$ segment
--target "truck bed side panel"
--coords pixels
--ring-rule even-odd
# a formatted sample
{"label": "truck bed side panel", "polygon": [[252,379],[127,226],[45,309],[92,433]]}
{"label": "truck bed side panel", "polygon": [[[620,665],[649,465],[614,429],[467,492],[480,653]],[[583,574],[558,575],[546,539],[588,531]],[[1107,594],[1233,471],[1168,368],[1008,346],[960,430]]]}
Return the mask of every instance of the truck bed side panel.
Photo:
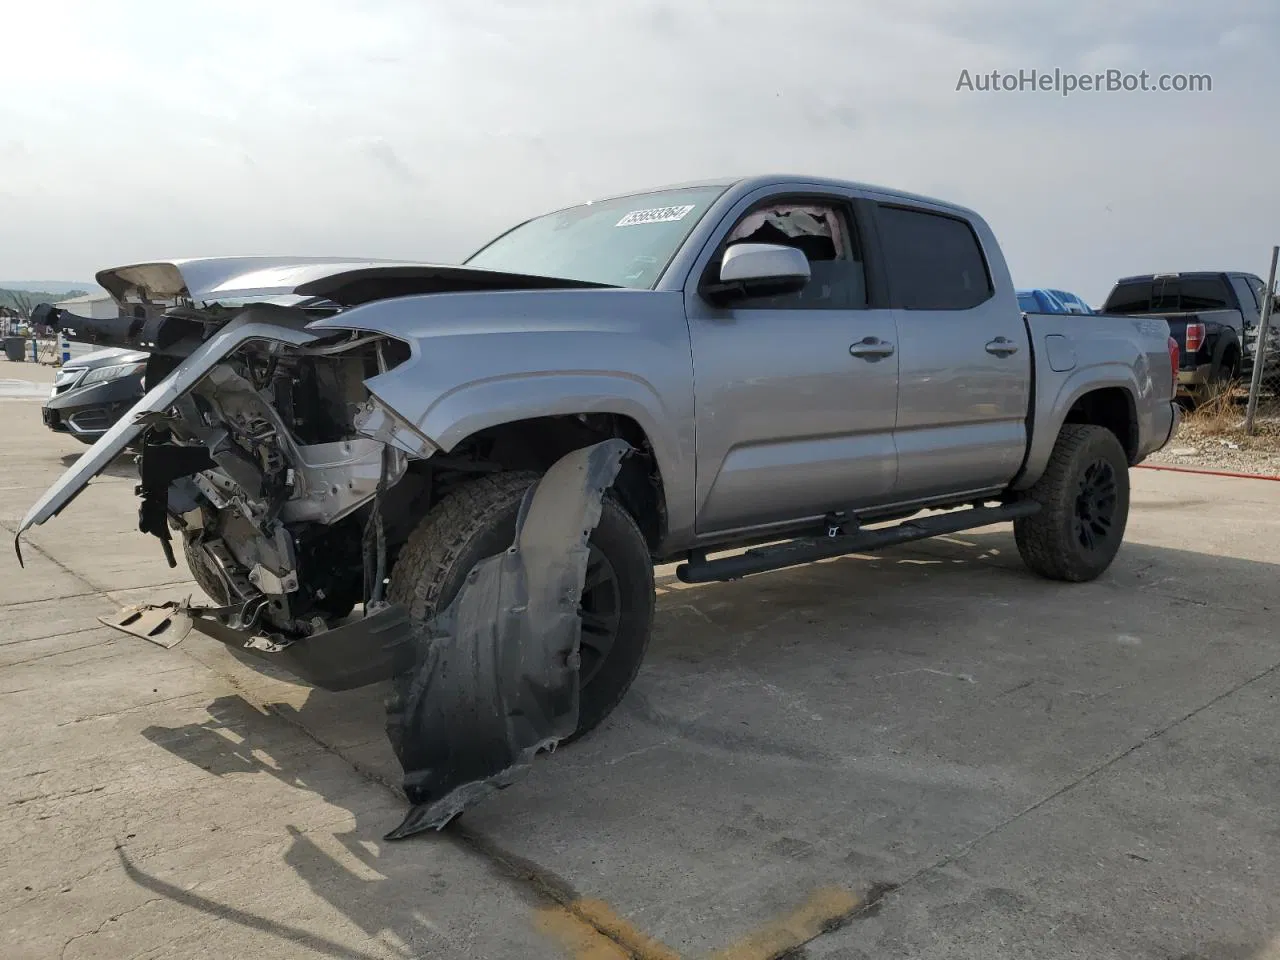
{"label": "truck bed side panel", "polygon": [[1125,391],[1132,404],[1132,414],[1137,426],[1138,443],[1133,462],[1141,461],[1167,442],[1174,424],[1172,377],[1168,357],[1168,323],[1161,318],[1096,315],[1027,314],[1027,324],[1035,355],[1035,398],[1031,416],[1031,436],[1026,464],[1014,488],[1026,489],[1033,485],[1045,469],[1062,425],[1075,402],[1092,391],[1113,388]]}

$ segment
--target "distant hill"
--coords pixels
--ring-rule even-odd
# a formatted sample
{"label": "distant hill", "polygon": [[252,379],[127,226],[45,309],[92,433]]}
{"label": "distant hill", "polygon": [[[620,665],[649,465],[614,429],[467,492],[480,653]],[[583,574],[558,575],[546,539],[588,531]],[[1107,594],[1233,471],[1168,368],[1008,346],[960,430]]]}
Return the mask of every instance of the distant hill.
{"label": "distant hill", "polygon": [[17,280],[0,280],[0,290],[16,290],[35,291],[57,295],[60,299],[76,293],[100,292],[100,288],[92,281]]}
{"label": "distant hill", "polygon": [[16,311],[19,316],[27,316],[29,311],[41,302],[56,302],[85,294],[99,289],[93,284],[87,284],[82,286],[70,284],[59,284],[56,290],[39,285],[22,286],[16,285],[10,287],[0,284],[0,306]]}

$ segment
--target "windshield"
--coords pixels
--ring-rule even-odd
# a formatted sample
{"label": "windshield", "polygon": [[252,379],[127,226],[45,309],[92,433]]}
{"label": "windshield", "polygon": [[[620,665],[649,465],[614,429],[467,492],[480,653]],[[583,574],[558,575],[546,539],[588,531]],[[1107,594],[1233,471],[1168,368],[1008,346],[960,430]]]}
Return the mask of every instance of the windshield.
{"label": "windshield", "polygon": [[675,189],[606,200],[569,208],[528,221],[499,237],[464,262],[469,266],[513,273],[561,278],[622,287],[652,289],[681,245],[724,188],[719,186]]}

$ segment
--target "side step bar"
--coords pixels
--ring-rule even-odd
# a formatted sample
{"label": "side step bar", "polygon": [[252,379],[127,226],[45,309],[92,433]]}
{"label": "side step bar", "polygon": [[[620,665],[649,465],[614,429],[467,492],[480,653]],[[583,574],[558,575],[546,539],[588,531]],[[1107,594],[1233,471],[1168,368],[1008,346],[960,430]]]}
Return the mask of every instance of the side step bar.
{"label": "side step bar", "polygon": [[1034,500],[1021,500],[995,507],[974,507],[906,521],[894,526],[825,537],[809,537],[751,549],[742,554],[711,560],[696,558],[679,566],[676,571],[678,579],[686,583],[701,583],[734,580],[750,575],[939,536],[1031,516],[1039,512],[1041,505]]}

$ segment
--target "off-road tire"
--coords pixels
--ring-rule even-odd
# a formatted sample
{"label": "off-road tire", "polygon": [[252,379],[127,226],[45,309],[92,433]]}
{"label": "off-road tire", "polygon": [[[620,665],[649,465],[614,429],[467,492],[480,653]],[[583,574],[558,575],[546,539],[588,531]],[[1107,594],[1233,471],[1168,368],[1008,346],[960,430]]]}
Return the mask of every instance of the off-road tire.
{"label": "off-road tire", "polygon": [[[1129,463],[1118,437],[1104,426],[1066,423],[1061,429],[1046,470],[1028,494],[1043,506],[1037,514],[1014,521],[1015,542],[1022,558],[1030,570],[1048,579],[1081,583],[1095,579],[1110,566],[1123,540],[1130,500]],[[1105,484],[1109,475],[1112,503],[1106,523],[1099,519],[1098,498],[1085,494],[1090,485]]]}
{"label": "off-road tire", "polygon": [[[540,478],[538,473],[521,471],[489,475],[470,482],[443,499],[426,514],[399,553],[393,568],[387,598],[406,607],[414,621],[424,623],[453,601],[473,565],[508,548],[514,540],[517,512],[526,491]],[[612,495],[606,495],[599,521],[588,542],[603,554],[615,570],[621,615],[611,648],[580,690],[579,722],[570,741],[580,738],[604,720],[620,702],[634,680],[646,652],[652,627],[655,597],[652,560],[644,538],[634,519]]]}

